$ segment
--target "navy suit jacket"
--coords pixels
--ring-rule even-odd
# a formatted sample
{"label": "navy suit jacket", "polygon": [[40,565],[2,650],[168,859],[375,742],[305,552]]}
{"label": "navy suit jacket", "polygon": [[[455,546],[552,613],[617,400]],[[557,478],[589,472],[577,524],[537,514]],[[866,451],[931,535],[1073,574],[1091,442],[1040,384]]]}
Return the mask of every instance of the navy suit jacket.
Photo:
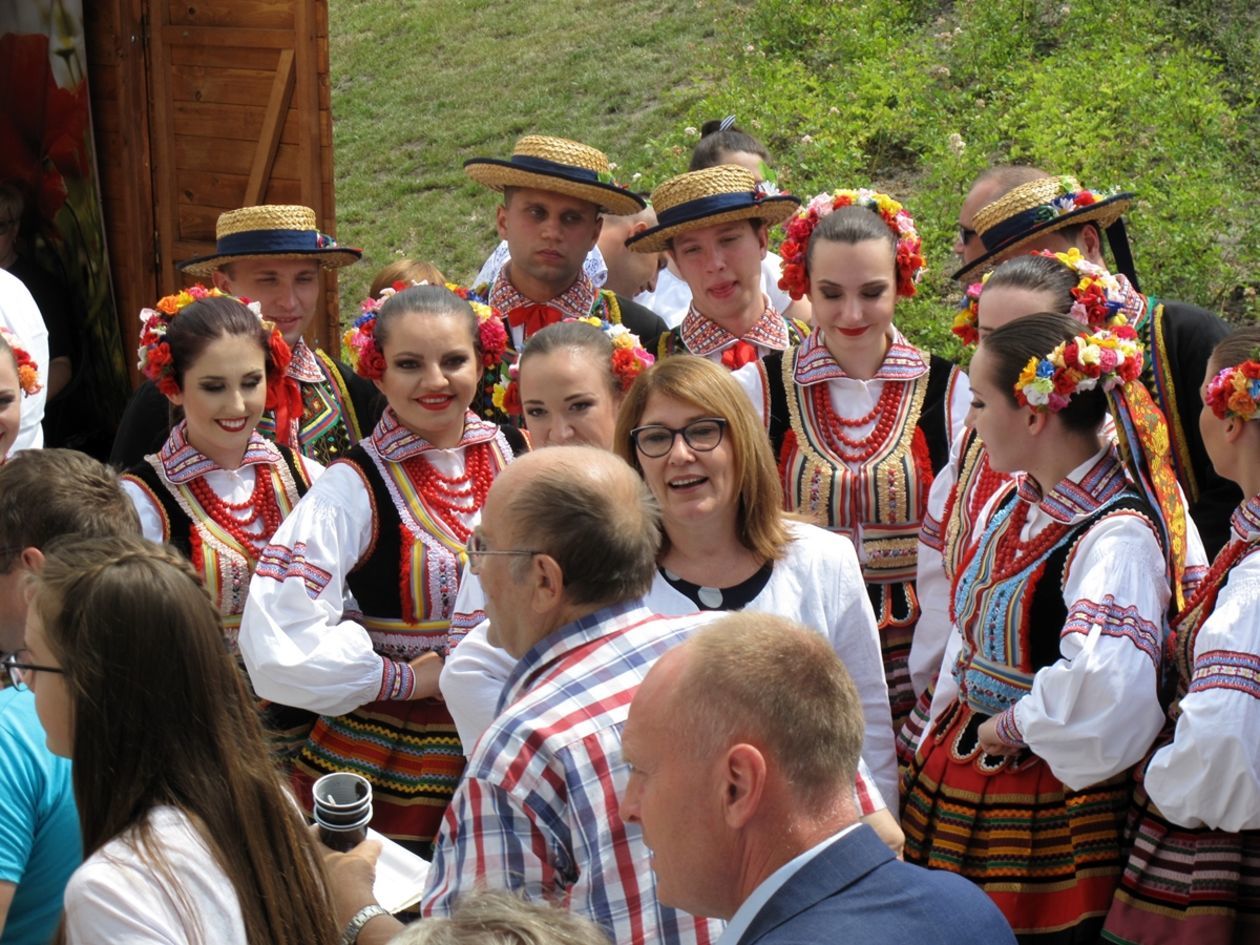
{"label": "navy suit jacket", "polygon": [[828,942],[885,945],[1013,945],[1017,942],[1006,920],[988,896],[971,882],[953,873],[926,869],[899,861],[869,826],[861,825],[817,855],[783,885],[753,919],[738,945],[817,945]]}

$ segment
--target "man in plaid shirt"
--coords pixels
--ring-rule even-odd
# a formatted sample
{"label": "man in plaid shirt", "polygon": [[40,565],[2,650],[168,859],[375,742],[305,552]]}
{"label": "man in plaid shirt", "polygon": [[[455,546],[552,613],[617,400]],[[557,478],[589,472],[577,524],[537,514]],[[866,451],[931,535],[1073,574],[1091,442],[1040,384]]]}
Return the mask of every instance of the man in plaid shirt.
{"label": "man in plaid shirt", "polygon": [[470,542],[470,567],[479,574],[486,593],[491,641],[519,659],[501,697],[500,715],[478,743],[443,823],[422,906],[424,916],[448,914],[461,894],[478,887],[514,889],[529,897],[549,899],[602,925],[618,945],[649,943],[708,943],[717,939],[722,925],[659,905],[649,854],[637,826],[623,824],[616,807],[629,775],[620,755],[621,733],[632,697],[652,664],[708,617],[661,618],[646,610],[641,600],[652,582],[659,542],[659,512],[641,480],[613,454],[587,447],[556,447],[520,458],[496,480],[483,509],[482,523]]}

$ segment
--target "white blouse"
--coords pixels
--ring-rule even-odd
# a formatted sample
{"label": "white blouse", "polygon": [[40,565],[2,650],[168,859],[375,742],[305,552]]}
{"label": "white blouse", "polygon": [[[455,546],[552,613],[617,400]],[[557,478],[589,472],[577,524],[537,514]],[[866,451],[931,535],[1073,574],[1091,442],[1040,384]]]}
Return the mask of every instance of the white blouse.
{"label": "white blouse", "polygon": [[[744,610],[769,613],[790,619],[823,635],[846,666],[860,694],[866,726],[862,755],[883,797],[896,799],[898,779],[889,700],[876,621],[852,542],[848,538],[808,524],[788,522],[791,538],[784,557],[774,562],[768,582]],[[682,615],[696,612],[695,603],[668,583],[658,570],[646,600],[648,608],[661,615]]]}
{"label": "white blouse", "polygon": [[[1206,827],[1232,832],[1260,829],[1260,557],[1260,553],[1247,556],[1231,570],[1195,640],[1191,688],[1181,700],[1173,741],[1157,751],[1146,769],[1145,789],[1167,819],[1186,827]],[[1236,512],[1233,539],[1242,537]]]}
{"label": "white blouse", "polygon": [[[1124,771],[1141,760],[1162,726],[1164,714],[1158,699],[1160,659],[1171,592],[1160,543],[1148,520],[1136,512],[1124,511],[1105,516],[1080,538],[1065,563],[1062,593],[1069,617],[1059,639],[1060,659],[1034,673],[1031,689],[1009,709],[1021,741],[1049,765],[1055,777],[1077,791]],[[1064,522],[1065,508],[1071,509],[1067,522],[1081,521],[1097,509],[1076,502],[1087,491],[1081,484],[1100,462],[1119,462],[1109,445],[1071,471],[1062,483],[1030,509],[1020,540],[1029,541],[1055,522]],[[933,721],[959,696],[959,689],[952,671],[962,649],[961,634],[955,626],[942,663],[931,711]],[[1016,483],[1001,490],[988,502],[980,518],[987,523],[1011,488],[1036,489],[1030,480],[1018,476]]]}
{"label": "white blouse", "polygon": [[[331,465],[278,529],[250,585],[239,638],[240,649],[256,692],[264,699],[326,715],[342,715],[379,698],[388,660],[375,651],[370,633],[355,618],[359,607],[348,590],[347,577],[368,551],[375,529],[372,498],[355,466],[340,461]],[[442,450],[425,445],[424,456],[445,477],[463,476],[466,445]]]}

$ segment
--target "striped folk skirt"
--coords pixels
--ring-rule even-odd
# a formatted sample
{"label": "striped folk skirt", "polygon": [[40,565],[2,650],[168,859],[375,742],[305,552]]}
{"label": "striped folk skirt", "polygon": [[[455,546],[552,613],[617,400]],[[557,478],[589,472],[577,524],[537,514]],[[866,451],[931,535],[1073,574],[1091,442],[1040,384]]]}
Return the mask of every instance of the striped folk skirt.
{"label": "striped folk skirt", "polygon": [[1104,940],[1125,945],[1241,945],[1260,942],[1260,831],[1232,833],[1205,828],[1193,829],[1180,827],[1167,821],[1139,785],[1129,821],[1133,847],[1104,929]]}
{"label": "striped folk skirt", "polygon": [[915,627],[920,611],[913,581],[888,583],[867,583],[867,589],[876,619],[881,646],[881,652],[890,705],[894,733],[899,732],[912,712],[916,701],[909,669],[909,655]]}
{"label": "striped folk skirt", "polygon": [[320,716],[293,762],[292,781],[305,811],[311,811],[311,786],[318,777],[336,771],[351,771],[364,776],[373,786],[373,829],[423,854],[428,854],[466,763],[455,726],[444,703],[436,698],[405,702],[385,701],[368,704],[342,717]]}
{"label": "striped folk skirt", "polygon": [[1123,867],[1122,843],[1131,782],[1127,773],[1080,791],[1069,790],[1053,774],[1047,764],[1026,750],[1008,759],[985,755],[979,748],[975,732],[986,718],[962,703],[954,703],[923,742],[907,776],[902,818],[906,861],[958,873],[979,885],[996,903],[1022,942],[1071,943],[1096,941]]}

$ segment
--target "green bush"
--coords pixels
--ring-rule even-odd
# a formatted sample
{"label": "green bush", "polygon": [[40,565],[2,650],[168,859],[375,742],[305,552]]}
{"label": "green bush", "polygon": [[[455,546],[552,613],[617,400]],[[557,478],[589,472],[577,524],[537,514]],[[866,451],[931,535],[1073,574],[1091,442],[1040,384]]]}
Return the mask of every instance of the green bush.
{"label": "green bush", "polygon": [[[1075,174],[1090,187],[1123,186],[1139,195],[1127,221],[1143,289],[1220,310],[1236,320],[1260,316],[1255,291],[1260,280],[1260,146],[1256,145],[1257,15],[1237,0],[1223,4],[1236,26],[1253,26],[1246,38],[1222,30],[1211,15],[1221,5],[1195,0],[1165,7],[1126,0],[962,0],[951,5],[933,2],[756,0],[728,25],[731,48],[742,49],[723,85],[696,108],[697,117],[736,112],[743,127],[763,138],[776,160],[781,183],[802,197],[843,186],[875,186],[900,198],[917,217],[930,269],[918,297],[899,310],[900,325],[916,340],[947,353],[958,353],[948,330],[959,289],[948,277],[957,264],[950,250],[959,206],[974,177],[990,163],[1034,163],[1052,172]],[[692,143],[680,132],[659,139],[664,147]]]}

